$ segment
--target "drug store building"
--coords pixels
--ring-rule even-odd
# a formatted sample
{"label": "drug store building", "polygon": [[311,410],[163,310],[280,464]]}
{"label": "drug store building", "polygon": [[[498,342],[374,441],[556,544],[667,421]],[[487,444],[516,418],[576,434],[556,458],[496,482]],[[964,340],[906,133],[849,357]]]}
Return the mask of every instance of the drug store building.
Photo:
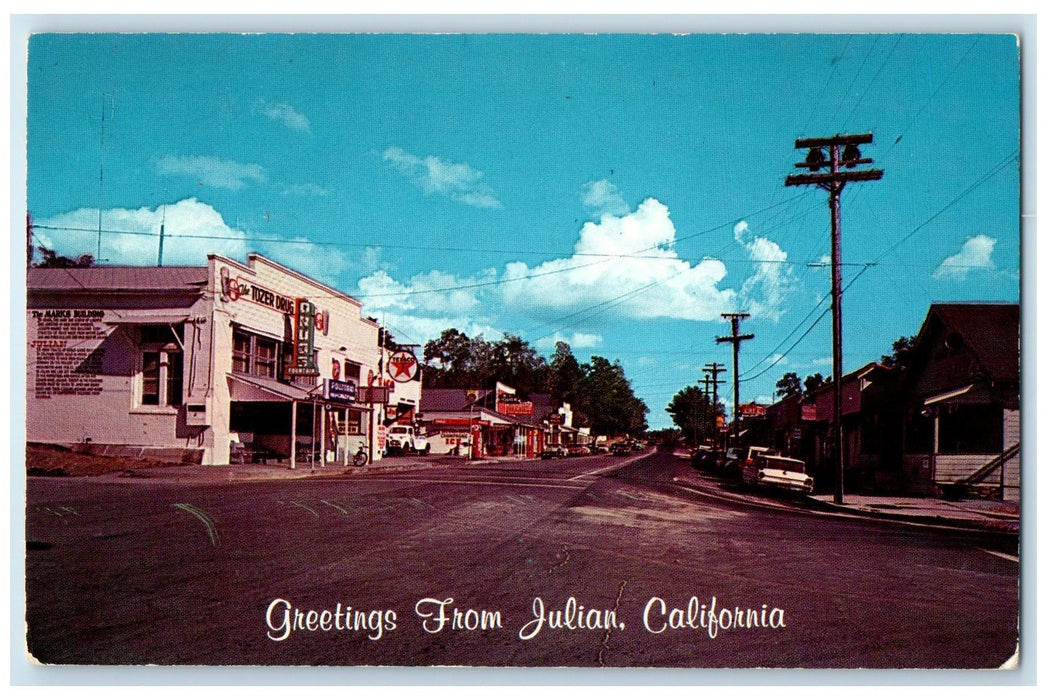
{"label": "drug store building", "polygon": [[64,445],[99,454],[155,457],[172,461],[225,464],[249,457],[282,460],[297,467],[347,463],[362,442],[372,459],[380,459],[385,407],[419,402],[420,381],[396,383],[383,376],[378,323],[362,316],[360,301],[260,255],[249,254],[245,263],[214,254],[200,267],[99,267],[72,269],[30,269],[27,274],[27,441]]}

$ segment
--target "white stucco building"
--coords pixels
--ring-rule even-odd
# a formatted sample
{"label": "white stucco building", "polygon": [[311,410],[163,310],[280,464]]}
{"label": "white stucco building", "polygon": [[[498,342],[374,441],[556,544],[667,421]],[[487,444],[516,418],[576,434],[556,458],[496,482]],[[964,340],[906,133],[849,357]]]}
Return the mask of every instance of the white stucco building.
{"label": "white stucco building", "polygon": [[381,427],[392,416],[409,416],[420,401],[420,377],[406,378],[401,361],[395,383],[383,365],[393,351],[379,346],[379,324],[361,315],[360,301],[262,256],[251,253],[245,263],[213,254],[199,267],[101,267],[66,269],[29,269],[27,281],[27,441],[67,445],[102,454],[126,454],[221,465],[250,456],[287,460],[289,464],[345,463],[363,442],[373,459],[381,459]]}

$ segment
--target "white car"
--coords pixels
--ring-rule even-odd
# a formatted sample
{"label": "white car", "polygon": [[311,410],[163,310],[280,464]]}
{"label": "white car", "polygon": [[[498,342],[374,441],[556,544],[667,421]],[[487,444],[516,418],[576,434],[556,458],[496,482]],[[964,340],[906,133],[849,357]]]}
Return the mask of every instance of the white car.
{"label": "white car", "polygon": [[758,454],[754,459],[742,464],[742,478],[745,483],[751,486],[766,486],[806,494],[810,494],[813,490],[813,478],[805,473],[805,463],[801,460],[774,455]]}

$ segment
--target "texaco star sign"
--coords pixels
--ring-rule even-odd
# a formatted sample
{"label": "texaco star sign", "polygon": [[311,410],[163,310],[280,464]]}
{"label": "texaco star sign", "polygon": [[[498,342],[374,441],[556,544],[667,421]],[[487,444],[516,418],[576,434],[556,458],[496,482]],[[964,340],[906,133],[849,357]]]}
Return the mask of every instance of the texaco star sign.
{"label": "texaco star sign", "polygon": [[388,372],[391,378],[397,382],[407,382],[415,379],[418,373],[418,361],[412,352],[402,350],[393,354],[388,361]]}

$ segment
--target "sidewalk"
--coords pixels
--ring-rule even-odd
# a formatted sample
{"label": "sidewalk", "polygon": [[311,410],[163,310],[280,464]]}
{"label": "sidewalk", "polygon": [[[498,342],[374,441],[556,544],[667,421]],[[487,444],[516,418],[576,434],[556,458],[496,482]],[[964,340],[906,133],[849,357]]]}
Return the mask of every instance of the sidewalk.
{"label": "sidewalk", "polygon": [[824,512],[935,527],[947,527],[1017,536],[1020,531],[1020,506],[1019,502],[975,499],[952,501],[931,497],[862,495],[844,493],[843,504],[836,504],[834,494],[816,494],[806,497],[790,496],[767,490],[761,491],[737,486],[717,477],[710,477],[690,466],[689,456],[678,452],[676,456],[686,461],[677,472],[675,481],[708,492],[712,486],[721,489],[714,492],[717,496],[767,507],[782,507],[791,506]]}
{"label": "sidewalk", "polygon": [[831,494],[818,494],[808,498],[816,508],[884,519],[1004,533],[1018,533],[1020,529],[1020,504],[1012,501],[974,500],[947,501],[940,498],[857,495],[844,494],[843,504],[835,504],[835,496]]}
{"label": "sidewalk", "polygon": [[386,457],[378,462],[359,467],[330,462],[322,466],[318,462],[312,465],[299,463],[293,470],[287,462],[233,464],[229,465],[201,465],[189,464],[152,466],[127,470],[94,477],[91,479],[121,482],[138,479],[144,479],[174,483],[219,483],[257,481],[291,480],[328,477],[365,476],[372,474],[392,473],[443,466],[466,466],[497,463],[498,459],[490,458],[471,460],[462,457],[439,455],[435,456],[408,456]]}

